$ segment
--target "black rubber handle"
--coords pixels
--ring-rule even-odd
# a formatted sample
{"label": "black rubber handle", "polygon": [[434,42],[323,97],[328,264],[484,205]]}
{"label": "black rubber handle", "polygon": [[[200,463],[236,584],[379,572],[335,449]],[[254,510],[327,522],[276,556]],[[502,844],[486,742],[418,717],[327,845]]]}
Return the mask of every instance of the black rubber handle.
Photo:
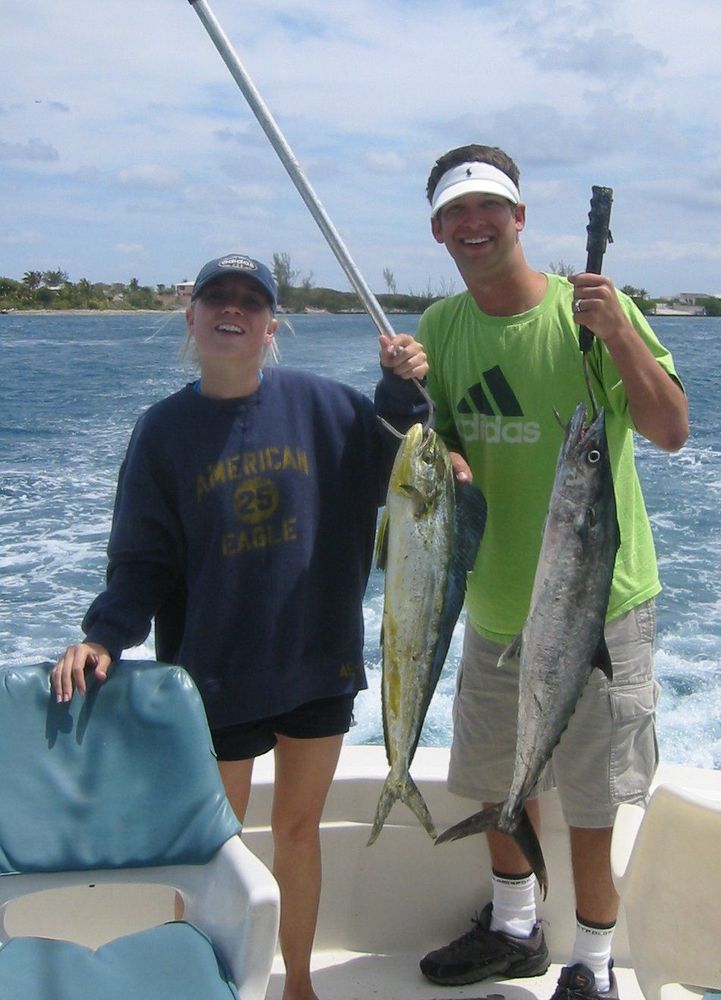
{"label": "black rubber handle", "polygon": [[[613,189],[594,185],[592,189],[592,193],[587,230],[587,257],[586,272],[590,273],[601,274],[603,258],[608,243],[613,241],[610,229],[610,218],[613,195]],[[590,350],[593,342],[593,333],[586,327],[581,325],[579,331],[579,342],[580,350],[584,353]]]}

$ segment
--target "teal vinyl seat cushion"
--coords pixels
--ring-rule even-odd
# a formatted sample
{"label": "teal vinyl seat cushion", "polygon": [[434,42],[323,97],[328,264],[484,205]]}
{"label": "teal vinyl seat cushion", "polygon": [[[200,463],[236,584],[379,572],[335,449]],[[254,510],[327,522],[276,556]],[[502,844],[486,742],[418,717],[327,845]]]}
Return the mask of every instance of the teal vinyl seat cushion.
{"label": "teal vinyl seat cushion", "polygon": [[196,928],[179,921],[113,940],[94,951],[76,943],[39,938],[14,938],[0,948],[1,992],[3,1000],[29,1000],[36,997],[45,1000],[135,1000],[146,997],[155,1000],[238,1000],[238,993],[206,936]]}
{"label": "teal vinyl seat cushion", "polygon": [[[238,1000],[260,1000],[265,996],[277,937],[279,905],[278,888],[270,873],[237,837],[241,828],[224,791],[200,694],[185,669],[150,661],[120,661],[101,685],[91,680],[86,696],[75,693],[70,703],[58,704],[50,689],[50,662],[0,670],[0,1000]],[[173,888],[182,895],[185,920],[162,923],[119,937],[75,920],[65,888],[72,886],[94,894],[96,885],[129,884],[142,896],[143,886],[166,886],[170,920]],[[53,898],[54,913],[60,907],[65,940],[41,933],[12,936],[9,917],[16,900],[50,889],[61,893]],[[147,927],[140,916],[126,926]]]}
{"label": "teal vinyl seat cushion", "polygon": [[180,667],[170,667],[150,661],[120,661],[103,684],[92,683],[85,698],[76,694],[70,703],[58,704],[50,693],[50,663],[0,670],[0,848],[0,872],[41,872],[205,863],[240,826],[225,797],[200,696],[188,674]]}

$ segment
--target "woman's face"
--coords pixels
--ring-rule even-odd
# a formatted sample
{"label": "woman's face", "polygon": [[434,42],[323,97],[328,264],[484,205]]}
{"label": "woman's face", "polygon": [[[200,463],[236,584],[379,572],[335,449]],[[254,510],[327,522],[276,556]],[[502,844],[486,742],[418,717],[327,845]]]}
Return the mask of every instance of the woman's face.
{"label": "woman's face", "polygon": [[209,283],[187,310],[186,315],[190,334],[194,341],[202,369],[204,363],[220,360],[259,367],[277,329],[277,322],[273,316],[269,300],[257,283],[243,275],[227,274]]}

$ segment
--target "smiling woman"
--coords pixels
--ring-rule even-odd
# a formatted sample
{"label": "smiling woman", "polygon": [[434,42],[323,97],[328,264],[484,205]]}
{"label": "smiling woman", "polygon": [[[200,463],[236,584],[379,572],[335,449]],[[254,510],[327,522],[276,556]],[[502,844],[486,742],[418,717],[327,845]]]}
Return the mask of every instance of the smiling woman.
{"label": "smiling woman", "polygon": [[125,649],[144,642],[155,619],[158,658],[185,666],[201,692],[227,797],[242,822],[248,802],[254,759],[274,749],[276,780],[271,822],[274,844],[274,872],[281,889],[281,949],[287,965],[286,998],[313,997],[309,964],[320,892],[320,818],[357,692],[366,686],[363,658],[363,597],[370,570],[378,505],[384,496],[396,439],[382,432],[378,415],[406,427],[425,415],[414,381],[427,373],[424,350],[409,335],[382,339],[383,377],[376,390],[377,407],[358,390],[309,372],[261,365],[276,333],[276,285],[266,265],[243,254],[230,254],[206,263],[197,277],[186,316],[189,336],[199,362],[200,379],[151,406],[137,423],[121,469],[109,547],[108,588],[94,600],[83,622],[86,639],[67,648],[52,672],[57,701],[71,701],[74,690],[85,693],[87,669],[101,682]]}

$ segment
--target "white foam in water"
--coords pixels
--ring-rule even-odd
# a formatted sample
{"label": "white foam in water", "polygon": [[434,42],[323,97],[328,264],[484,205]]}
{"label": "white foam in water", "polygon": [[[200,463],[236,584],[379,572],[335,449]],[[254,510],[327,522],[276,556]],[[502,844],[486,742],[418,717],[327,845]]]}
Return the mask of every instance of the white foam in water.
{"label": "white foam in water", "polygon": [[699,659],[692,662],[661,649],[656,654],[656,672],[662,688],[659,716],[660,741],[663,758],[666,762],[708,768],[721,769],[721,691],[719,687],[719,668],[717,660]]}
{"label": "white foam in water", "polygon": [[[181,315],[151,317],[141,314],[82,316],[0,315],[0,331],[4,352],[4,388],[0,403],[0,652],[4,665],[56,658],[66,645],[79,640],[82,615],[104,582],[105,554],[117,473],[133,424],[146,407],[194,378],[177,358],[184,327]],[[714,366],[708,362],[708,338],[721,336],[721,319],[653,321],[660,337],[673,352],[691,400],[692,436],[682,453],[670,457],[639,440],[639,468],[656,541],[664,590],[658,601],[657,675],[663,689],[657,714],[661,756],[669,762],[721,769],[721,532],[719,526],[721,459],[716,433],[717,411]],[[371,395],[378,375],[377,333],[367,316],[292,316],[294,335],[280,331],[281,361],[342,379]],[[365,600],[367,690],[358,696],[350,743],[382,743],[379,634],[382,611],[383,574],[373,570]],[[459,622],[420,740],[425,745],[448,745],[451,735],[451,708],[463,626]],[[125,653],[130,658],[154,658],[152,634],[142,646]],[[395,317],[398,329],[414,332],[417,317]]]}

